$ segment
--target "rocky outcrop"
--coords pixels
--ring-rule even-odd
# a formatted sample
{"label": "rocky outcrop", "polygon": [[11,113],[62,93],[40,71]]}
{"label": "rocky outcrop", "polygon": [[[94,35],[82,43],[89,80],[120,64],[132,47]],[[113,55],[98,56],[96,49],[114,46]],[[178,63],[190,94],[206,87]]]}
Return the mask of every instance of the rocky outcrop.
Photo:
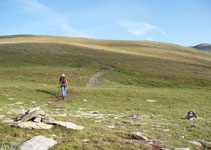
{"label": "rocky outcrop", "polygon": [[44,111],[40,110],[40,107],[36,107],[32,109],[30,109],[27,111],[21,116],[16,118],[14,122],[10,125],[13,127],[17,127],[31,129],[49,129],[53,127],[53,125],[59,125],[65,127],[69,129],[77,130],[81,130],[85,127],[81,126],[79,126],[73,123],[69,122],[56,121],[56,120],[47,115],[46,115]]}

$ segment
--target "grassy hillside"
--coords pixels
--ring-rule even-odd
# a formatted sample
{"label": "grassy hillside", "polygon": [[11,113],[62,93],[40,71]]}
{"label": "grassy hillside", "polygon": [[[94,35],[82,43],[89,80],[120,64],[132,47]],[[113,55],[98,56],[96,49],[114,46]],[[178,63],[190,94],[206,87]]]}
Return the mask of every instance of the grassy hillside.
{"label": "grassy hillside", "polygon": [[[86,128],[81,131],[73,131],[57,126],[50,130],[46,131],[28,130],[12,128],[5,123],[1,123],[0,132],[0,143],[6,142],[8,146],[12,141],[20,144],[36,135],[44,135],[46,136],[57,135],[53,138],[59,143],[51,149],[159,149],[159,147],[175,148],[176,147],[196,147],[188,140],[196,140],[208,147],[211,146],[203,140],[211,141],[210,137],[211,133],[211,109],[210,111],[211,103],[210,99],[211,95],[211,53],[171,44],[148,41],[124,41],[104,40],[80,38],[24,35],[25,36],[0,36],[0,113],[8,118],[14,118],[19,115],[6,113],[11,109],[19,109],[39,106],[49,114],[76,114],[80,117],[74,117],[70,115],[66,117],[54,117],[59,120],[71,121]],[[68,88],[71,89],[71,96],[64,101],[51,101],[59,94],[58,79],[61,73],[66,74],[70,84]],[[116,70],[109,70],[106,74],[101,77],[98,85],[90,88],[85,87],[90,77],[97,72],[107,69],[105,65],[113,66]],[[148,142],[132,140],[129,135],[137,131],[141,132],[154,142],[151,146]],[[109,116],[110,117],[100,118],[80,116],[79,111],[82,107],[84,112],[95,111]],[[194,110],[202,119],[187,121],[181,120],[186,114],[188,110]],[[146,101],[148,99],[155,99],[156,103],[150,103]],[[106,126],[115,124],[115,128],[111,129]],[[15,102],[23,102],[23,105],[16,105]],[[138,116],[136,119],[129,117],[134,115]],[[90,139],[84,143],[83,139]],[[60,108],[60,111],[55,111],[56,108]]]}
{"label": "grassy hillside", "polygon": [[200,44],[199,44],[195,46],[191,47],[193,48],[206,51],[211,51],[211,44],[206,43],[202,43]]}

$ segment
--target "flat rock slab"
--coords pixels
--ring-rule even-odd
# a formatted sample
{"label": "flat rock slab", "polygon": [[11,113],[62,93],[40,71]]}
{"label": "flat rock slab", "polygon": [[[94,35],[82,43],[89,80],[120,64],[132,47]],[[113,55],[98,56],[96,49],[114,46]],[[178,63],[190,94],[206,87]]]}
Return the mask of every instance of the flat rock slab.
{"label": "flat rock slab", "polygon": [[33,122],[13,122],[15,123],[11,124],[11,126],[16,127],[22,128],[33,129],[49,129],[53,127],[53,125],[49,125],[42,122],[37,123]]}
{"label": "flat rock slab", "polygon": [[0,118],[4,118],[6,116],[4,115],[0,115]]}
{"label": "flat rock slab", "polygon": [[17,102],[14,104],[21,105],[25,103],[22,102]]}
{"label": "flat rock slab", "polygon": [[53,138],[47,138],[43,136],[35,136],[35,137],[28,141],[27,141],[21,145],[20,149],[23,150],[49,150],[47,149],[53,146],[57,143]]}
{"label": "flat rock slab", "polygon": [[150,102],[152,103],[157,101],[155,100],[153,100],[149,99],[145,101]]}
{"label": "flat rock slab", "polygon": [[174,148],[174,150],[190,150],[190,148]]}
{"label": "flat rock slab", "polygon": [[193,140],[192,141],[188,141],[188,142],[200,147],[203,145],[197,141]]}
{"label": "flat rock slab", "polygon": [[81,130],[85,128],[83,126],[79,126],[73,123],[69,122],[55,121],[54,124],[56,124],[70,129],[77,130]]}
{"label": "flat rock slab", "polygon": [[142,140],[147,141],[149,139],[147,137],[142,135],[140,132],[137,132],[133,134],[132,137],[137,140]]}
{"label": "flat rock slab", "polygon": [[1,122],[6,123],[10,123],[14,121],[9,118],[6,119]]}

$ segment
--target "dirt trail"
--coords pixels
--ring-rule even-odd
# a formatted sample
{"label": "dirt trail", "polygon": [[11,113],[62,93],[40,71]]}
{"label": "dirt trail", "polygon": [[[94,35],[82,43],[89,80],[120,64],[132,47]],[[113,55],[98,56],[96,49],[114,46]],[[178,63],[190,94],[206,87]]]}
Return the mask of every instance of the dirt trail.
{"label": "dirt trail", "polygon": [[61,93],[60,91],[55,97],[53,97],[49,98],[50,101],[59,102],[57,101],[71,100],[71,96],[74,95],[78,94],[76,93],[78,92],[75,92],[71,89],[67,89],[66,94],[66,98],[64,99],[62,98]]}
{"label": "dirt trail", "polygon": [[98,61],[93,61],[89,60],[88,61],[96,64],[107,68],[106,70],[102,70],[102,71],[96,73],[90,78],[89,79],[88,84],[87,82],[86,87],[91,87],[95,86],[99,83],[98,78],[103,75],[105,74],[110,70],[115,70],[115,67],[110,66],[103,64],[96,62]]}

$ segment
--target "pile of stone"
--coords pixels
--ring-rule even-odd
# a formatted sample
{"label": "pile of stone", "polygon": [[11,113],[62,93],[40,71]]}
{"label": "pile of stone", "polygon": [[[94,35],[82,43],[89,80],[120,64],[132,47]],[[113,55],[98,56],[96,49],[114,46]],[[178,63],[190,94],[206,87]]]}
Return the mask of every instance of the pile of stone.
{"label": "pile of stone", "polygon": [[63,126],[70,129],[78,130],[82,130],[84,128],[83,126],[79,126],[73,123],[69,122],[56,121],[56,120],[47,115],[46,115],[44,111],[40,110],[40,107],[35,107],[35,108],[27,110],[22,116],[16,118],[14,122],[10,125],[13,127],[16,127],[32,129],[49,129],[53,127],[53,125],[58,125]]}

